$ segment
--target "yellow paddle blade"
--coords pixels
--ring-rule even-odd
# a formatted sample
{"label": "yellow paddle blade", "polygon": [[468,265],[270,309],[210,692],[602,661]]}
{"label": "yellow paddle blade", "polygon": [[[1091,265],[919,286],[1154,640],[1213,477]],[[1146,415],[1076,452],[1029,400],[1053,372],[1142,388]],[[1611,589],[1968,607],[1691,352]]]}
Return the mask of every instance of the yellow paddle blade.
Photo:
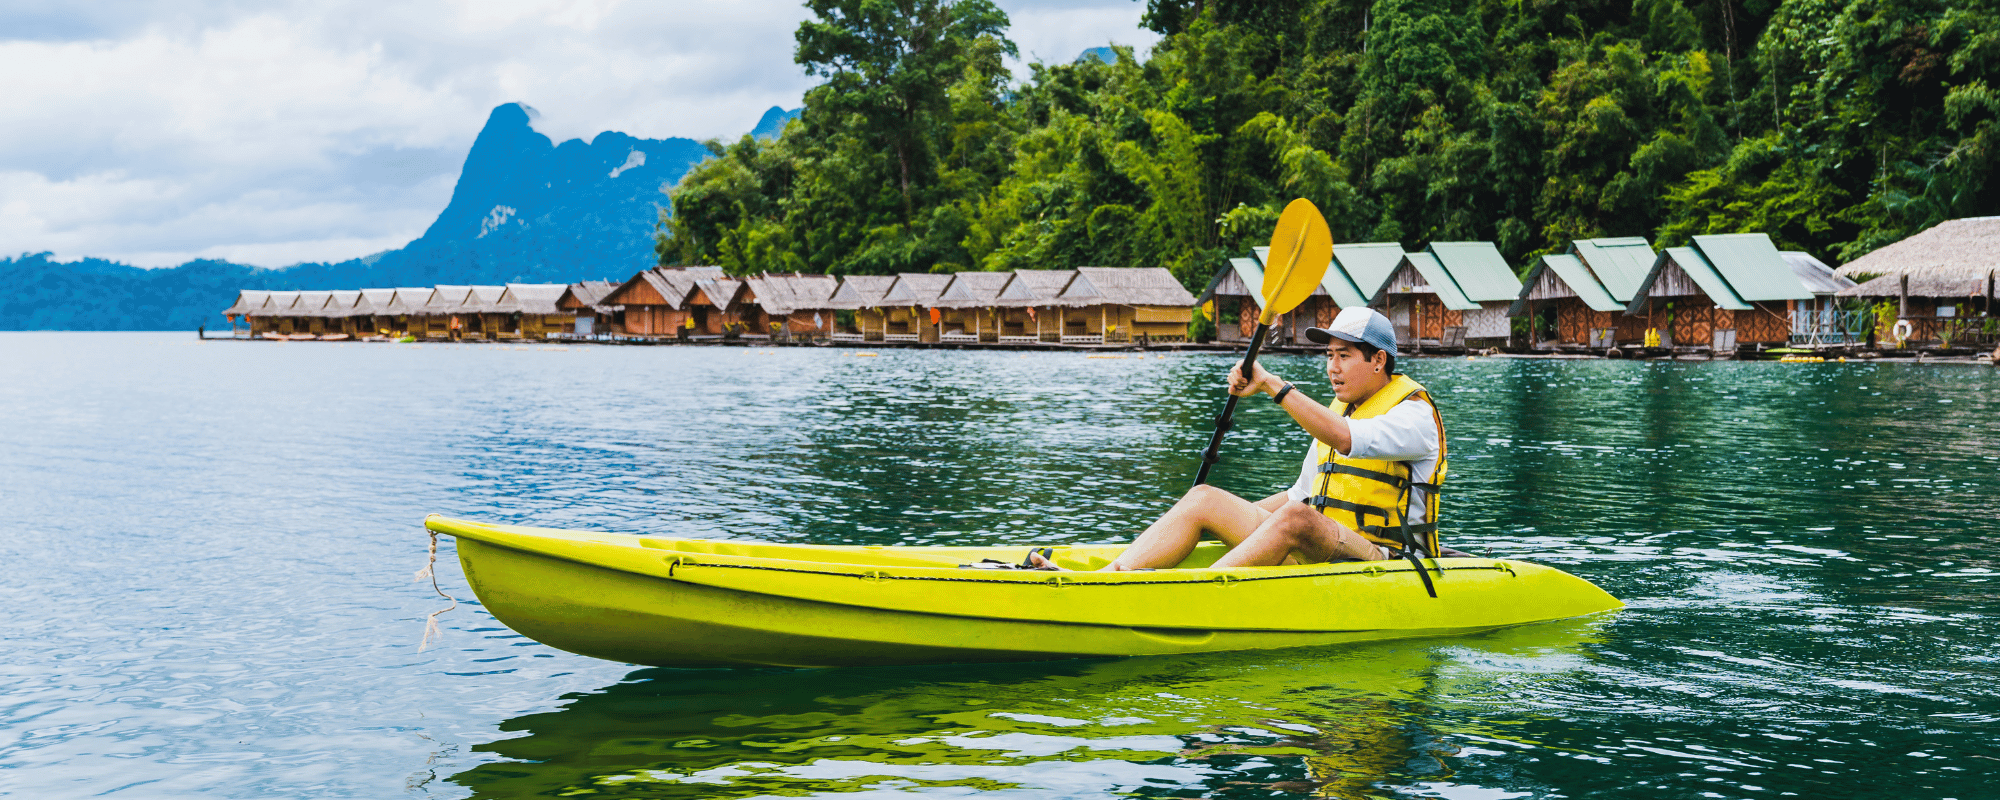
{"label": "yellow paddle blade", "polygon": [[1318,209],[1308,200],[1300,198],[1289,203],[1276,226],[1271,241],[1261,291],[1264,307],[1259,321],[1268,325],[1276,316],[1290,311],[1312,294],[1322,279],[1331,262],[1333,244],[1329,227]]}

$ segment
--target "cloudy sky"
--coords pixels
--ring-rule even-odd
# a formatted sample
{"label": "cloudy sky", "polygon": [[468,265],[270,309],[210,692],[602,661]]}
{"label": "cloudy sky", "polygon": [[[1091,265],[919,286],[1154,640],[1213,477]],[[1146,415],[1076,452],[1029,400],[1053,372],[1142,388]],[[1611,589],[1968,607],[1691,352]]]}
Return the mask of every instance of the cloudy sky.
{"label": "cloudy sky", "polygon": [[[187,0],[0,1],[0,257],[48,250],[65,259],[92,256],[152,267],[211,257],[266,266],[346,259],[400,246],[422,233],[448,200],[460,163],[492,107],[517,100],[542,112],[536,128],[559,141],[613,129],[645,138],[735,136],[747,131],[769,106],[796,107],[810,83],[791,59],[793,32],[806,13],[797,0],[620,1],[459,0],[410,2]],[[1068,61],[1087,48],[1113,42],[1146,49],[1157,38],[1136,26],[1144,4],[1133,0],[1001,0],[1025,60]]]}

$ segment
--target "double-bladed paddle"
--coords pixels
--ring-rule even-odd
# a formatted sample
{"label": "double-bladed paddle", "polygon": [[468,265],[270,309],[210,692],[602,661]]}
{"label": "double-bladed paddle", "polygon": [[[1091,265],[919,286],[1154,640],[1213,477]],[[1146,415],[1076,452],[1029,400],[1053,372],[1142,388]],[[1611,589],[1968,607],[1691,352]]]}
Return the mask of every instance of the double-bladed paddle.
{"label": "double-bladed paddle", "polygon": [[[1329,228],[1321,214],[1310,201],[1300,198],[1291,202],[1282,214],[1272,236],[1261,289],[1262,309],[1240,371],[1247,378],[1252,375],[1256,358],[1276,318],[1292,310],[1312,294],[1323,278],[1332,258],[1332,241]],[[1230,394],[1216,422],[1216,428],[1205,452],[1194,485],[1206,484],[1210,469],[1217,460],[1220,445],[1230,427],[1239,396]]]}

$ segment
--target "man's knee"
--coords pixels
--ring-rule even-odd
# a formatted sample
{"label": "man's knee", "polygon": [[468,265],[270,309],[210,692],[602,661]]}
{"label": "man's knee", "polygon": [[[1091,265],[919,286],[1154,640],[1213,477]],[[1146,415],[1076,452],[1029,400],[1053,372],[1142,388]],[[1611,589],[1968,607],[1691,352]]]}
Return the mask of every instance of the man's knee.
{"label": "man's knee", "polygon": [[1230,492],[1205,484],[1193,487],[1183,495],[1179,505],[1192,508],[1211,508],[1231,500],[1242,501]]}
{"label": "man's knee", "polygon": [[1309,505],[1293,502],[1285,504],[1272,514],[1263,527],[1274,534],[1284,536],[1289,540],[1296,541],[1313,529],[1318,522],[1319,513]]}

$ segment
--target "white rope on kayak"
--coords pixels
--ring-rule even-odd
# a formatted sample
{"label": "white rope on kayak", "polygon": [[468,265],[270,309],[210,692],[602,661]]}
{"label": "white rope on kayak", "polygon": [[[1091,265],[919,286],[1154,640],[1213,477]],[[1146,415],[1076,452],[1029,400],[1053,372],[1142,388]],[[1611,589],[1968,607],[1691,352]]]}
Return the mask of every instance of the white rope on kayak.
{"label": "white rope on kayak", "polygon": [[415,573],[413,581],[420,581],[426,578],[430,579],[437,594],[451,601],[451,605],[428,615],[423,637],[419,646],[419,652],[423,652],[434,636],[441,640],[441,632],[437,619],[441,615],[455,609],[458,603],[455,598],[443,592],[438,583],[434,568],[438,546],[438,532],[429,530],[429,545],[428,560],[426,566]]}

